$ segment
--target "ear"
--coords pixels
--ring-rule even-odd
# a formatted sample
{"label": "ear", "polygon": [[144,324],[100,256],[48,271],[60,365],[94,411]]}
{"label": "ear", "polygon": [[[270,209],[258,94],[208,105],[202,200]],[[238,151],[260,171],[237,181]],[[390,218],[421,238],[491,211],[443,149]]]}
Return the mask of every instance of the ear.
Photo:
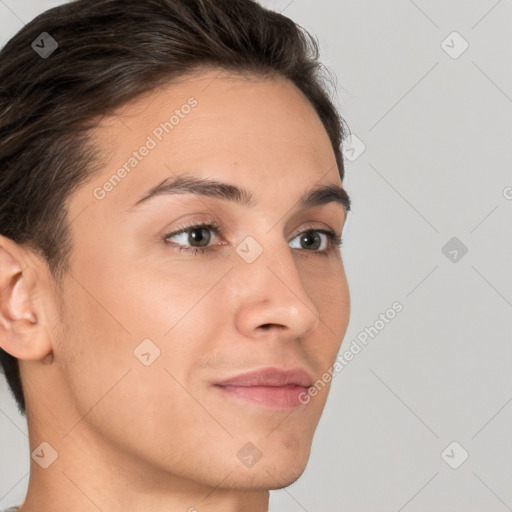
{"label": "ear", "polygon": [[46,277],[41,271],[42,267],[28,251],[6,237],[0,235],[0,347],[14,357],[24,360],[40,360],[52,352],[52,348],[49,325],[45,325],[48,317],[47,312],[43,309],[46,288],[43,281]]}

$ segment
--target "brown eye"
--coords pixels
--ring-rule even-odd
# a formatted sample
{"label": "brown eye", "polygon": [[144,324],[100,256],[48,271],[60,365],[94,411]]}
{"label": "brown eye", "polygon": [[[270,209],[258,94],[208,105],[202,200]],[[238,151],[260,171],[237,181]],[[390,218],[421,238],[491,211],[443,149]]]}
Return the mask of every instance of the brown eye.
{"label": "brown eye", "polygon": [[192,228],[188,230],[188,241],[190,246],[197,247],[202,247],[207,246],[211,238],[211,236],[207,228]]}
{"label": "brown eye", "polygon": [[322,239],[318,233],[311,231],[300,234],[300,242],[304,249],[308,249],[317,250],[319,249],[322,243]]}
{"label": "brown eye", "polygon": [[220,235],[220,230],[218,225],[214,223],[203,223],[195,225],[181,227],[179,230],[168,234],[163,238],[165,242],[183,251],[197,252],[197,249],[203,249],[199,252],[204,252],[204,248],[209,248],[209,245],[212,240],[212,233],[216,236]]}
{"label": "brown eye", "polygon": [[299,239],[299,246],[293,246],[291,247],[304,250],[324,255],[331,251],[338,250],[341,245],[341,238],[336,235],[333,231],[318,229],[309,229],[298,234],[293,240]]}

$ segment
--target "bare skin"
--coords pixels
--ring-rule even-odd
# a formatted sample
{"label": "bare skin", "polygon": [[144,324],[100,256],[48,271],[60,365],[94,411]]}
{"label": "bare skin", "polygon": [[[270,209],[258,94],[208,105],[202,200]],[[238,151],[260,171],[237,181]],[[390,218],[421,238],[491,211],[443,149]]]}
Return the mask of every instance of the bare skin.
{"label": "bare skin", "polygon": [[[266,367],[303,368],[316,380],[334,363],[350,318],[349,292],[340,249],[318,231],[319,250],[301,244],[301,231],[332,230],[340,237],[346,217],[345,208],[337,201],[305,208],[297,206],[302,195],[319,185],[342,186],[329,138],[314,109],[294,85],[284,79],[250,79],[205,70],[122,107],[115,116],[104,119],[93,135],[105,158],[101,171],[72,195],[67,203],[74,249],[61,289],[57,289],[42,258],[0,235],[0,345],[18,359],[26,396],[30,449],[48,462],[53,449],[59,455],[45,470],[32,458],[28,492],[21,512],[102,511],[266,512],[270,489],[283,488],[298,479],[307,464],[313,435],[326,401],[329,384],[306,404],[286,408],[270,407],[223,393],[213,383],[247,371]],[[191,173],[245,188],[253,194],[253,207],[201,194],[161,195],[130,208],[150,189],[164,180]],[[218,222],[220,234],[200,232],[211,239],[203,254],[178,250],[180,245],[193,251],[194,238],[187,232],[164,239],[185,224]],[[115,186],[104,185],[150,137],[157,143]],[[198,102],[168,133],[158,140],[153,130],[192,97]],[[250,264],[242,255],[255,255],[259,245],[263,252]],[[38,446],[50,443],[43,455]],[[260,459],[248,467],[251,457]]]}

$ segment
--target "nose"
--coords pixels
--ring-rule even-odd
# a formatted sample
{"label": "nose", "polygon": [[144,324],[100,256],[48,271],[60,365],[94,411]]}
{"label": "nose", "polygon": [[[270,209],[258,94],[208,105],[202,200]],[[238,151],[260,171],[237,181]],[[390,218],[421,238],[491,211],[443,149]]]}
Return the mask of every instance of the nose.
{"label": "nose", "polygon": [[262,254],[250,264],[242,258],[237,261],[235,274],[233,278],[237,280],[236,291],[236,325],[239,331],[247,338],[265,338],[272,334],[281,339],[299,339],[314,331],[318,326],[320,321],[318,309],[311,300],[304,286],[293,255],[293,249],[281,241],[270,248],[270,241],[265,247]]}

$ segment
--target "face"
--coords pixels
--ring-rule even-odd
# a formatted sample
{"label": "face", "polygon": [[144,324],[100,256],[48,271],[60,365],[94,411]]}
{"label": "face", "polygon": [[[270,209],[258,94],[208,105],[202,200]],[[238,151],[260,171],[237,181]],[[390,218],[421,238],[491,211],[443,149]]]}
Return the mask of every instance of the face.
{"label": "face", "polygon": [[[87,442],[88,450],[149,471],[215,486],[272,489],[288,485],[299,477],[306,465],[313,436],[328,394],[329,383],[306,403],[304,391],[333,365],[349,320],[349,293],[340,248],[329,235],[341,236],[347,212],[335,194],[318,201],[300,202],[311,190],[325,186],[341,187],[333,149],[317,114],[300,92],[286,79],[255,80],[207,71],[173,84],[119,110],[96,129],[93,138],[105,155],[103,169],[69,198],[68,208],[73,244],[70,268],[56,302],[52,341],[53,363],[47,377],[56,384],[51,398],[33,388],[30,407],[52,409],[51,417],[59,419],[60,439]],[[230,186],[213,186],[206,181],[221,182]],[[233,193],[235,187],[247,193]]]}

